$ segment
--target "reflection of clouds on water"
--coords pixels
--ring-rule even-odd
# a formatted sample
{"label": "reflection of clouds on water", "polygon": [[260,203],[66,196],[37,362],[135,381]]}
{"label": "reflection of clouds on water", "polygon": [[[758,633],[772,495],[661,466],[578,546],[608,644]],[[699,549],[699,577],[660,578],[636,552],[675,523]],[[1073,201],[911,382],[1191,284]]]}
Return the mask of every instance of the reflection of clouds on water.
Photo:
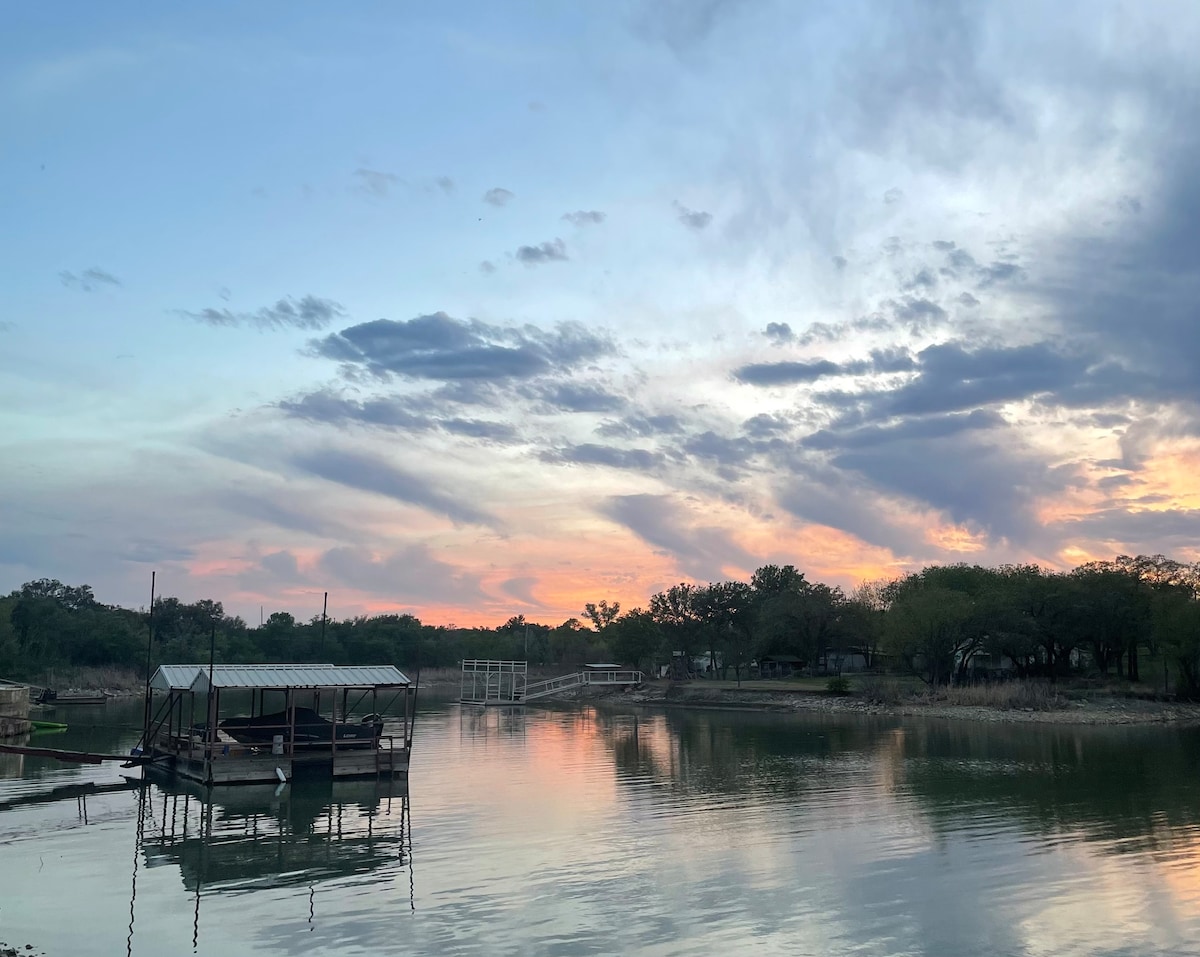
{"label": "reflection of clouds on water", "polygon": [[[374,782],[225,789],[206,802],[199,790],[146,789],[143,827],[136,829],[138,795],[90,792],[86,826],[69,791],[21,795],[22,804],[0,810],[0,834],[10,822],[51,821],[36,837],[5,845],[5,859],[37,895],[70,893],[95,946],[49,917],[60,904],[33,897],[22,919],[46,930],[47,952],[117,952],[128,931],[132,854],[137,862],[133,953],[185,952],[194,937],[200,957],[250,952],[321,957],[349,952],[477,955],[642,954],[920,954],[936,957],[982,954],[1183,953],[1200,937],[1200,855],[1193,803],[1197,732],[1168,729],[1039,728],[821,716],[601,709],[563,706],[471,712],[454,706],[421,716],[410,795],[378,793]],[[13,880],[0,871],[0,893],[13,894]],[[415,805],[416,829],[406,826],[410,802]]]}

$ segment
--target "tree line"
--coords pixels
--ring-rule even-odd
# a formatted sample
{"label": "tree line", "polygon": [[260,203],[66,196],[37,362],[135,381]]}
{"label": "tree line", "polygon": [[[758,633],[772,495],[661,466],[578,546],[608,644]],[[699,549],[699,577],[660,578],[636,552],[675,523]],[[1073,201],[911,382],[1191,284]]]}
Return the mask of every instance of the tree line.
{"label": "tree line", "polygon": [[[792,565],[764,565],[747,582],[681,583],[651,596],[646,606],[622,611],[619,602],[588,602],[577,617],[552,626],[516,615],[494,628],[426,624],[408,613],[301,621],[277,611],[256,628],[225,612],[220,601],[158,598],[153,607],[152,663],[208,661],[211,641],[218,661],[330,661],[336,663],[396,662],[406,666],[453,667],[463,658],[525,659],[534,664],[573,667],[585,661],[615,661],[653,673],[668,664],[678,673],[692,672],[698,659],[723,677],[756,674],[768,660],[785,661],[799,668],[837,671],[850,657],[869,669],[916,674],[932,685],[971,680],[998,668],[1017,676],[1057,679],[1084,672],[1167,685],[1183,696],[1200,698],[1200,563],[1189,564],[1158,555],[1092,562],[1063,573],[1031,565],[936,565],[894,579],[864,582],[850,592],[812,580]],[[151,615],[146,611],[98,603],[90,587],[39,579],[0,599],[0,675],[27,677],[61,665],[144,668]]]}

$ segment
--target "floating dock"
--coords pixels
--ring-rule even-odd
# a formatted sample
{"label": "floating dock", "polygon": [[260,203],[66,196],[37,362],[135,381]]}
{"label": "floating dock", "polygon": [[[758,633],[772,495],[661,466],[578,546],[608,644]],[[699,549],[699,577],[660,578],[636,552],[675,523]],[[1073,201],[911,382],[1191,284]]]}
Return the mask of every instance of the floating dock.
{"label": "floating dock", "polygon": [[[339,667],[329,664],[267,664],[259,665],[163,665],[152,676],[146,714],[150,715],[139,757],[153,767],[205,785],[278,783],[299,774],[334,778],[391,778],[407,774],[411,751],[416,689],[407,677],[392,665]],[[222,697],[227,706],[235,700],[231,692],[249,693],[249,709],[222,715]],[[399,700],[404,704],[398,727],[386,734],[383,715]],[[321,713],[325,701],[329,718]],[[270,695],[273,710],[265,708]]]}

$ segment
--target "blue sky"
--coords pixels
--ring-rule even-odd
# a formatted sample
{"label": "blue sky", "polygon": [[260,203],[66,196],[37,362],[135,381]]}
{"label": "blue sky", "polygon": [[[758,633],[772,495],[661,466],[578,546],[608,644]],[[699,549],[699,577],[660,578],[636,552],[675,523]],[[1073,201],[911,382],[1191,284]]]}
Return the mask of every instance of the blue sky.
{"label": "blue sky", "polygon": [[1061,568],[1127,551],[1200,558],[1197,272],[1200,194],[1195,182],[1200,16],[1191,4],[851,3],[826,6],[703,0],[672,3],[442,5],[433,11],[381,5],[10,6],[0,36],[1,195],[0,445],[0,589],[43,575],[93,584],[102,600],[138,604],[153,567],[170,593],[217,598],[248,617],[261,604],[309,615],[328,589],[340,614],[399,607],[434,622],[559,621],[601,596],[632,605],[676,581],[739,577],[772,560],[846,586],[939,561],[1034,561]]}

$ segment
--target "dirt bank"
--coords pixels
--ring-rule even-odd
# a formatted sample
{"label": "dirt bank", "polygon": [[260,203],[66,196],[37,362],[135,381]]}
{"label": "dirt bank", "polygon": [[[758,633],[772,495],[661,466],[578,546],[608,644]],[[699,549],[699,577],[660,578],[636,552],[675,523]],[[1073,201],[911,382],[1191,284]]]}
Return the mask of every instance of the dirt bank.
{"label": "dirt bank", "polygon": [[874,704],[854,695],[837,695],[806,690],[788,691],[705,687],[704,683],[663,683],[648,684],[628,691],[590,689],[584,694],[575,693],[578,700],[650,706],[744,710],[783,713],[802,712],[902,717],[909,716],[961,719],[992,722],[1083,725],[1176,724],[1200,724],[1200,705],[1119,697],[1108,695],[1077,700],[1062,699],[1055,707],[1044,709],[989,707],[918,701],[889,704]]}

